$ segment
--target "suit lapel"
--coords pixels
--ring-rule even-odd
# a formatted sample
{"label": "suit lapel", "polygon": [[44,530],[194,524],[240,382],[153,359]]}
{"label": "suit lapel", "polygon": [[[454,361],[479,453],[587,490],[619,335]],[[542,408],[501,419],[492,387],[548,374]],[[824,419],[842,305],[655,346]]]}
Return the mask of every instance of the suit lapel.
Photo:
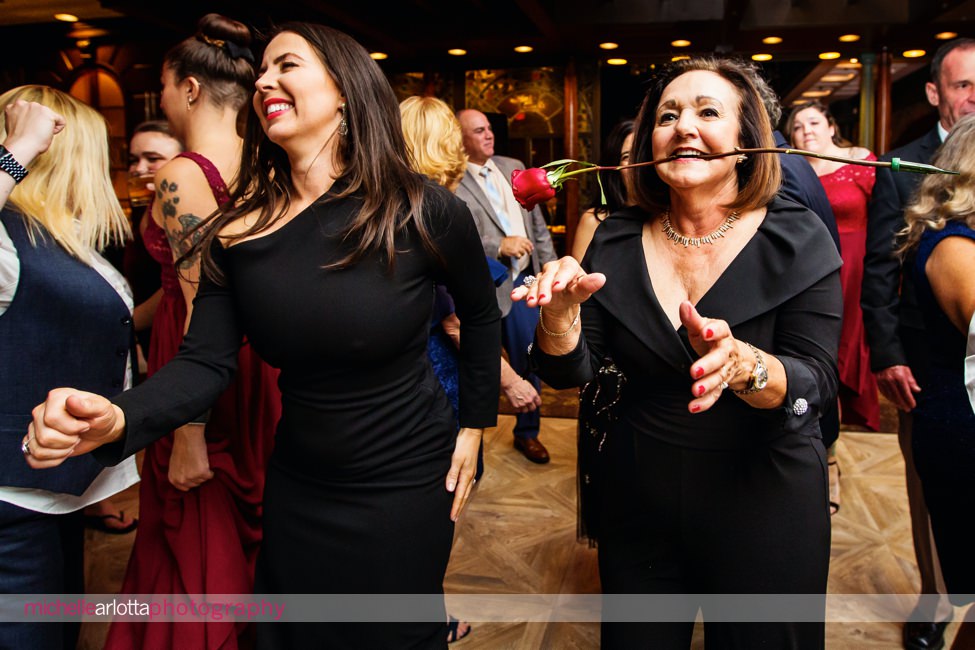
{"label": "suit lapel", "polygon": [[504,229],[498,218],[496,213],[487,197],[481,189],[478,183],[468,169],[461,181],[461,185],[474,199],[480,207],[482,211],[486,214],[502,233],[504,233]]}
{"label": "suit lapel", "polygon": [[[513,193],[511,182],[511,173],[517,168],[512,159],[501,156],[494,156],[492,160],[504,179],[504,185],[507,191]],[[535,241],[532,224],[532,214],[519,206],[519,210],[525,229],[528,238],[534,245]]]}
{"label": "suit lapel", "polygon": [[917,161],[928,165],[941,144],[940,135],[936,126],[920,143],[918,157]]}
{"label": "suit lapel", "polygon": [[677,332],[657,301],[648,273],[642,245],[642,228],[647,214],[638,208],[627,208],[615,214],[597,229],[598,245],[586,259],[586,270],[604,273],[607,277],[606,285],[592,297],[649,350],[677,369],[685,368],[691,360]]}

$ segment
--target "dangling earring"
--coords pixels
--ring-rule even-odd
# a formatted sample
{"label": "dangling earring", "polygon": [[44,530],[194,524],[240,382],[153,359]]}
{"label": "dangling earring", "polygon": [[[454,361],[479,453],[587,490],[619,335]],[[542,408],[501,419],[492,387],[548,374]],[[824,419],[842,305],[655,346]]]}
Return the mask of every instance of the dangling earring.
{"label": "dangling earring", "polygon": [[193,101],[190,97],[191,96],[187,96],[186,104],[186,108],[188,112],[190,111],[192,107]]}
{"label": "dangling earring", "polygon": [[338,132],[341,137],[345,137],[348,132],[348,126],[345,114],[346,103],[344,102],[340,105],[339,109],[342,115],[342,119],[341,120],[338,128]]}
{"label": "dangling earring", "polygon": [[743,164],[746,161],[748,157],[744,154],[740,154],[737,158],[736,164],[741,165],[739,164]]}

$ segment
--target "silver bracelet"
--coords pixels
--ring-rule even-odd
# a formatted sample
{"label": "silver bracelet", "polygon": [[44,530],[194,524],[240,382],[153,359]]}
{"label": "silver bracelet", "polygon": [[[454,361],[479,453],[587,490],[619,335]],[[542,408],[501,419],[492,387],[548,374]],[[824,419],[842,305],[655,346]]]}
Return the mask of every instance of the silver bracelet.
{"label": "silver bracelet", "polygon": [[543,307],[539,305],[539,326],[546,335],[557,338],[565,338],[576,326],[580,322],[581,306],[577,307],[577,312],[568,329],[560,333],[552,332],[545,327],[543,317]]}

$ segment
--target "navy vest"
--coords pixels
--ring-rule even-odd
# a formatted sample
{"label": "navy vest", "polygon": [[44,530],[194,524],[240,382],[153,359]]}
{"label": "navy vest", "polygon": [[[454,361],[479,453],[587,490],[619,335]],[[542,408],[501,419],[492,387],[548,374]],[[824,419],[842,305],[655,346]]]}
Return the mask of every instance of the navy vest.
{"label": "navy vest", "polygon": [[132,338],[132,316],[122,299],[97,271],[70,255],[41,226],[35,229],[35,246],[30,241],[24,216],[9,210],[2,210],[0,220],[17,250],[20,267],[18,284],[12,302],[0,318],[0,486],[37,488],[76,495],[82,494],[103,468],[89,454],[69,459],[57,468],[34,470],[27,465],[20,448],[35,406],[44,401],[49,390],[56,387],[67,386],[108,396],[121,392]]}

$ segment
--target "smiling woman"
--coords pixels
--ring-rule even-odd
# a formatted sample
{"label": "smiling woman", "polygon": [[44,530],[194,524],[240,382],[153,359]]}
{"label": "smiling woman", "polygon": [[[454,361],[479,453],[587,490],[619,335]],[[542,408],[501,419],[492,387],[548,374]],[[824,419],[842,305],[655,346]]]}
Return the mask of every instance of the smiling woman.
{"label": "smiling woman", "polygon": [[[230,197],[183,257],[202,256],[201,280],[190,325],[179,355],[143,385],[109,402],[92,395],[78,401],[71,389],[54,390],[43,421],[34,422],[37,463],[55,464],[72,452],[63,445],[87,421],[77,452],[92,449],[106,462],[130,454],[210,405],[233,373],[242,336],[273,366],[280,368],[283,406],[264,492],[264,535],[254,583],[258,593],[441,594],[455,524],[470,494],[483,427],[495,425],[500,377],[500,318],[494,288],[473,219],[464,204],[410,169],[395,95],[380,69],[361,46],[341,32],[305,22],[280,25],[267,46],[244,142],[241,170]],[[441,607],[438,622],[300,625],[258,624],[258,647],[303,647],[316,637],[333,648],[443,648],[447,615]],[[447,286],[461,318],[459,361],[459,419],[455,417],[425,355],[435,283]]]}
{"label": "smiling woman", "polygon": [[[582,265],[570,257],[548,264],[533,286],[517,288],[511,297],[542,307],[533,353],[543,379],[558,388],[588,382],[608,355],[628,379],[616,405],[621,415],[601,447],[604,481],[598,518],[601,584],[605,592],[704,594],[774,593],[819,594],[825,593],[829,551],[825,458],[819,425],[819,412],[836,394],[835,357],[840,315],[839,259],[825,226],[805,209],[776,197],[780,175],[777,156],[701,158],[736,148],[771,147],[772,128],[752,79],[754,71],[738,61],[706,58],[682,61],[660,72],[644,99],[630,156],[634,163],[668,158],[658,165],[633,168],[632,193],[638,206],[621,209],[598,228]],[[706,606],[702,611],[708,640],[732,647],[821,648],[825,641],[823,623],[714,623]],[[602,626],[602,648],[688,648],[694,620]],[[754,611],[745,620],[764,621],[765,612]]]}

